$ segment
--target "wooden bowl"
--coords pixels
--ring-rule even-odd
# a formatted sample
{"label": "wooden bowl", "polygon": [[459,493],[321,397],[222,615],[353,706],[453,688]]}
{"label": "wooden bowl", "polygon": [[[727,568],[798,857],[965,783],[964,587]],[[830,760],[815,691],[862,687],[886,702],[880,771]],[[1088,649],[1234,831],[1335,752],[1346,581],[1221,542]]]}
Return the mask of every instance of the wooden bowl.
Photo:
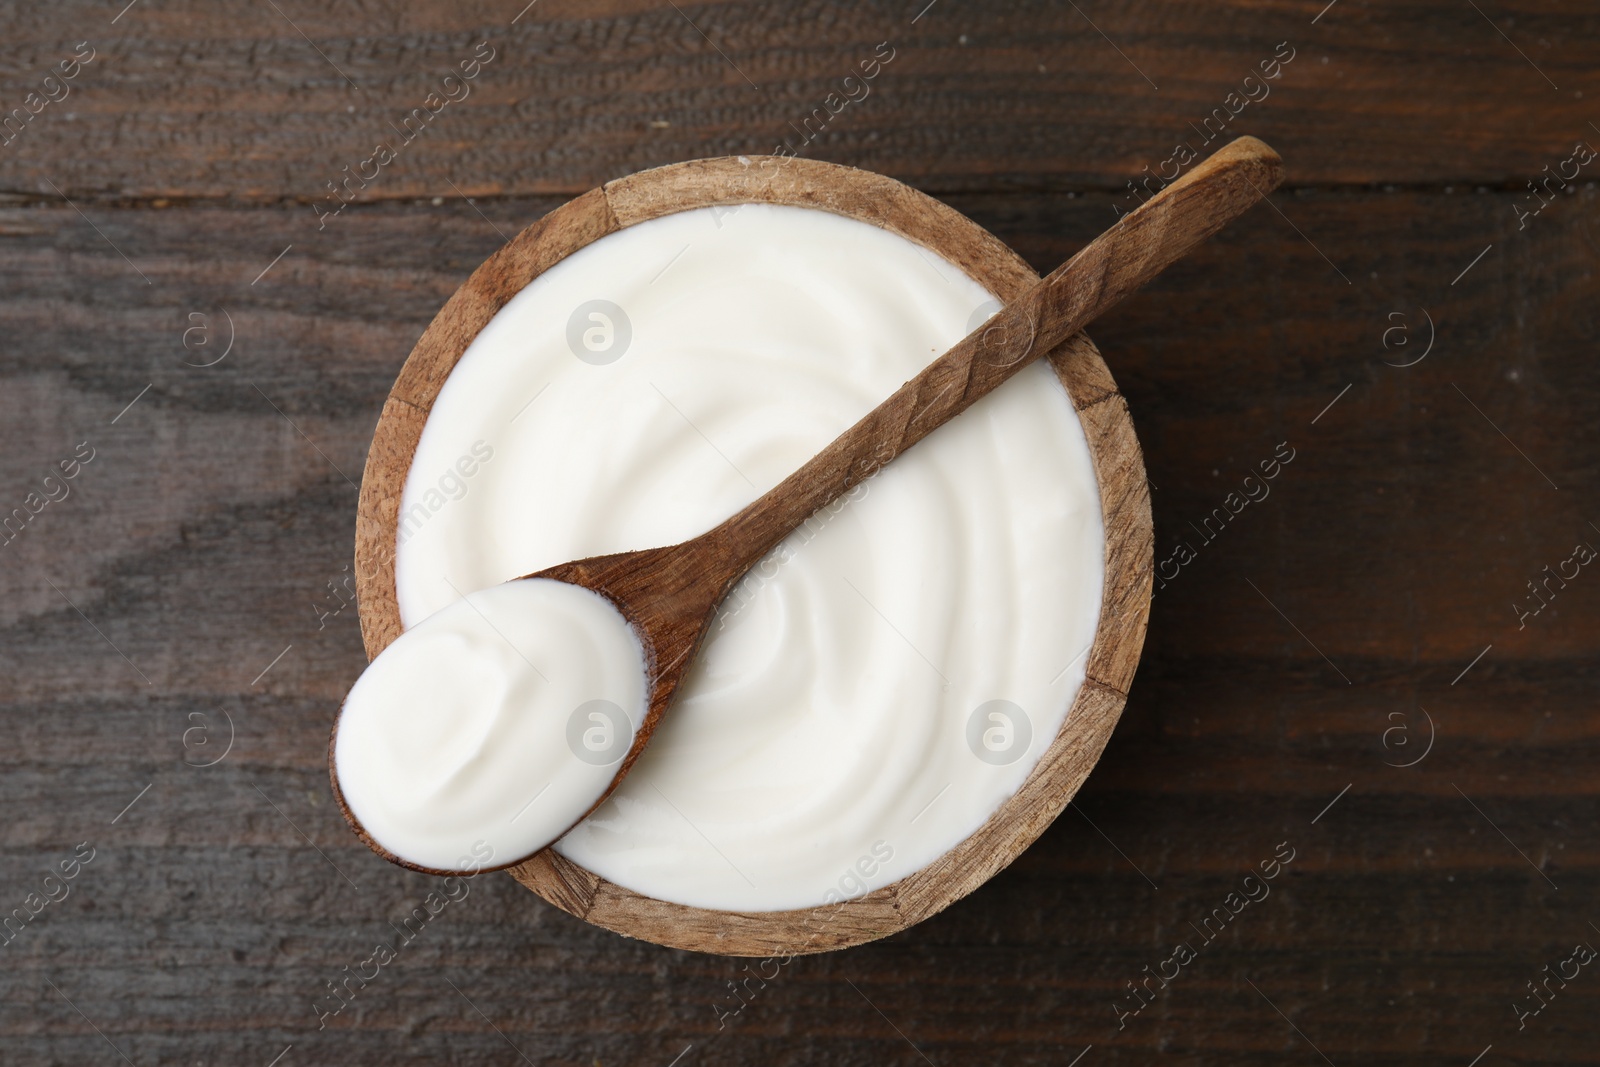
{"label": "wooden bowl", "polygon": [[[1066,806],[1094,766],[1119,717],[1142,650],[1151,591],[1153,535],[1145,468],[1126,404],[1094,344],[1081,333],[1047,355],[1084,425],[1099,487],[1106,539],[1102,608],[1083,683],[1058,733],[1022,785],[981,827],[934,863],[903,879],[843,903],[782,912],[722,912],[663,902],[617,886],[548,849],[509,871],[516,879],[550,903],[599,927],[671,947],[742,956],[788,957],[851,946],[904,930],[971,892],[1015,859]],[[402,632],[394,569],[399,504],[411,462],[430,408],[450,372],[478,333],[511,298],[557,261],[608,234],[657,217],[699,207],[759,202],[822,209],[890,230],[940,254],[1007,303],[1039,276],[1007,246],[954,209],[887,177],[856,169],[789,157],[755,156],[692,161],[637,173],[584,194],[529,226],[482,264],[444,306],[413,349],[387,399],[368,456],[360,495],[356,539],[359,612],[367,655],[373,658]]]}

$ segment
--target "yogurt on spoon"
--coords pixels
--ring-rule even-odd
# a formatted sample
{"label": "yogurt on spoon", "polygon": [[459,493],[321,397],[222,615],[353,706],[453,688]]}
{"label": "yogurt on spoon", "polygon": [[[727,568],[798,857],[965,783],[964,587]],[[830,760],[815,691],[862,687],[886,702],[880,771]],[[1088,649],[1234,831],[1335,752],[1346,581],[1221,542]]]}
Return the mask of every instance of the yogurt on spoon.
{"label": "yogurt on spoon", "polygon": [[351,689],[339,716],[330,755],[341,803],[376,849],[404,866],[435,872],[461,871],[487,845],[498,866],[517,861],[557,840],[605,796],[644,716],[647,691],[641,643],[619,611],[606,598],[579,586],[546,579],[521,579],[469,594],[408,629],[373,660]]}

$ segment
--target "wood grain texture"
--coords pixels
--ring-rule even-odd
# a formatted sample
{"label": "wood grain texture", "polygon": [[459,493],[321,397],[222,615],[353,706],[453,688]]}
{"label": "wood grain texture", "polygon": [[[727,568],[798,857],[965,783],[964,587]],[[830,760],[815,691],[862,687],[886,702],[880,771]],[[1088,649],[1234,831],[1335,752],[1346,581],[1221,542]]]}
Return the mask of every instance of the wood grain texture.
{"label": "wood grain texture", "polygon": [[[1231,135],[1255,133],[1295,160],[1299,183],[1491,184],[1517,187],[1589,132],[1590,102],[1600,93],[1600,14],[1555,0],[1475,7],[1452,0],[1344,0],[1313,24],[1321,5],[1281,2],[1198,5],[1152,0],[1098,8],[1033,2],[934,6],[877,2],[842,10],[822,0],[671,5],[545,0],[512,23],[522,5],[438,0],[405,6],[215,3],[140,4],[113,26],[98,4],[75,0],[48,14],[22,2],[5,5],[7,110],[85,36],[100,50],[65,101],[39,113],[6,152],[6,191],[53,198],[52,181],[71,197],[301,200],[304,214],[381,142],[394,142],[399,159],[352,193],[361,200],[454,196],[454,186],[473,196],[578,193],[634,171],[691,158],[771,152],[786,140],[811,155],[858,165],[931,190],[1118,188],[1168,158],[1179,142],[1204,143],[1206,119],[1222,108]],[[496,56],[407,144],[397,129],[483,41]],[[1262,90],[1241,85],[1283,42],[1292,59]],[[886,42],[894,57],[864,88],[842,85]],[[128,150],[141,160],[137,169],[119,163]],[[834,114],[826,100],[855,98]]]}
{"label": "wood grain texture", "polygon": [[[719,601],[732,584],[796,524],[1046,352],[1076,407],[1105,409],[1088,436],[1107,525],[1104,608],[1090,659],[1114,665],[1112,684],[1091,678],[1024,786],[973,834],[930,868],[838,906],[752,914],[711,911],[659,901],[615,885],[550,852],[514,864],[512,875],[545,899],[598,926],[672,947],[732,955],[786,958],[846,947],[893,934],[964,897],[1016,857],[1069,802],[1103,748],[1120,712],[1143,639],[1151,576],[1149,504],[1137,440],[1104,361],[1077,329],[1256,199],[1258,186],[1276,186],[1278,159],[1264,146],[1243,142],[1114,227],[1110,236],[1041,283],[1005,246],[950,208],[880,175],[789,157],[736,157],[697,161],[634,175],[586,194],[523,232],[477,270],[440,312],[408,358],[373,437],[358,524],[357,567],[367,652],[374,657],[401,631],[393,568],[399,501],[426,410],[476,334],[510,295],[557,260],[613,230],[691,208],[758,202],[817,208],[884,227],[969,265],[972,277],[1009,302],[988,330],[962,341],[761,499],[691,542],[575,561],[537,573],[597,590],[613,602],[640,635],[650,687],[649,705],[612,785],[626,774],[669,706]],[[418,871],[371,840],[334,785],[335,802],[362,842],[389,861]],[[955,394],[943,383],[953,377],[967,386]]]}
{"label": "wood grain texture", "polygon": [[[1114,736],[1072,806],[1008,869],[914,929],[850,951],[795,959],[762,985],[737,961],[659,948],[580,923],[503,876],[481,877],[322,1029],[312,1003],[422,901],[436,880],[384,865],[349,835],[327,796],[324,745],[332,711],[366,660],[353,608],[325,619],[355,536],[356,482],[399,359],[470,272],[517,232],[588,187],[653,164],[771,145],[873,42],[857,9],[679,5],[743,67],[758,55],[782,71],[771,112],[687,24],[671,32],[654,7],[553,8],[570,38],[518,74],[550,91],[503,103],[436,153],[462,166],[392,174],[431,198],[356,205],[320,232],[305,202],[390,113],[344,112],[349,87],[268,7],[141,2],[112,26],[119,5],[6,5],[0,63],[12,101],[79,39],[117,37],[118,81],[80,87],[0,156],[0,187],[26,194],[0,213],[0,512],[8,513],[82,440],[97,456],[0,554],[1,918],[84,840],[98,850],[70,888],[0,949],[0,1059],[19,1066],[124,1063],[164,1065],[310,1063],[507,1065],[651,1064],[1030,1065],[1096,1065],[1317,1063],[1368,1064],[1516,1064],[1595,1064],[1600,987],[1586,970],[1521,1031],[1511,1006],[1533,976],[1593,933],[1600,841],[1595,825],[1600,588],[1587,569],[1521,630],[1510,604],[1600,518],[1600,366],[1593,358],[1600,200],[1586,177],[1519,230],[1525,180],[1563,159],[1591,116],[1594,14],[1571,3],[1477,3],[1568,95],[1556,95],[1469,4],[1340,1],[1311,26],[1323,4],[1077,4],[1162,86],[1154,93],[1070,8],[937,5],[915,26],[931,48],[913,89],[889,91],[915,58],[906,50],[808,154],[912,179],[1047,270],[1113,222],[1122,179],[1151,163],[1279,39],[1305,45],[1264,104],[1240,116],[1308,177],[1180,263],[1094,330],[1138,427],[1152,487],[1157,573],[1146,650]],[[279,4],[341,65],[356,59],[409,108],[463,7]],[[1111,1006],[1282,840],[1299,850],[1294,863],[1123,1030]],[[1192,530],[1284,441],[1297,457],[1210,542]],[[221,363],[182,342],[197,312],[223,340],[231,312],[239,341]],[[1179,59],[1176,82],[1145,62],[1157,44]],[[1165,580],[1160,567],[1186,539],[1196,557]],[[214,192],[163,207],[121,195]],[[46,175],[75,199],[81,216],[39,182]],[[510,196],[548,181],[556,196]]]}

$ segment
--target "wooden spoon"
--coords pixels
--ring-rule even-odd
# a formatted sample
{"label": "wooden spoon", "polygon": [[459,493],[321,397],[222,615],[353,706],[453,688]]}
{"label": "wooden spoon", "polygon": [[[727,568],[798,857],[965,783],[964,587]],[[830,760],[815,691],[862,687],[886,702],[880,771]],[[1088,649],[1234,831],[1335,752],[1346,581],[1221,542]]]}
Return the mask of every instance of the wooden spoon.
{"label": "wooden spoon", "polygon": [[[557,565],[524,577],[560,580],[590,589],[612,601],[636,632],[644,652],[649,698],[647,712],[598,807],[633,766],[672,701],[728,590],[757,562],[806,519],[1117,304],[1261,199],[1282,181],[1282,159],[1254,137],[1242,137],[1223,147],[1185,176],[1164,188],[941,356],[777,486],[709,532],[676,545],[593,557]],[[339,804],[359,836],[384,857],[411,867],[374,842],[345,805],[331,761]],[[499,866],[526,861],[525,855]]]}

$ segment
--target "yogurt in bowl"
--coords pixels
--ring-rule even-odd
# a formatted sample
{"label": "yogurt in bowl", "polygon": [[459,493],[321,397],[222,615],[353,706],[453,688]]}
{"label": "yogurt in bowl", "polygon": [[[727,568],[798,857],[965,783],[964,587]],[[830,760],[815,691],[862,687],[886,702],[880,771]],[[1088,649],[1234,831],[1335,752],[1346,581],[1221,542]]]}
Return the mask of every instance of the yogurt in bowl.
{"label": "yogurt in bowl", "polygon": [[[654,740],[612,796],[552,848],[512,872],[557,904],[613,929],[675,945],[754,954],[798,929],[797,917],[831,904],[842,915],[896,917],[832,925],[827,935],[798,938],[794,951],[813,951],[891,933],[969,891],[1023,848],[1070,797],[1113,725],[1137,655],[1149,585],[1149,506],[1127,413],[1091,344],[1079,336],[1060,357],[1030,367],[804,524],[736,585]],[[708,198],[752,200],[696,204],[680,167],[634,176],[599,192],[603,235],[535,234],[574,246],[540,264],[537,239],[497,257],[533,256],[525,283],[512,288],[495,259],[485,266],[499,306],[474,308],[478,329],[441,347],[437,321],[402,375],[373,449],[388,495],[363,487],[363,618],[370,648],[468,594],[566,560],[687,540],[756,499],[985,318],[1030,277],[1017,258],[963,217],[884,178],[817,163],[784,162],[790,185],[750,185],[751,160],[683,165],[722,171]],[[492,454],[469,478],[448,476],[476,446]],[[828,201],[834,186],[882,196]],[[1111,471],[1117,513],[1102,512]]]}

